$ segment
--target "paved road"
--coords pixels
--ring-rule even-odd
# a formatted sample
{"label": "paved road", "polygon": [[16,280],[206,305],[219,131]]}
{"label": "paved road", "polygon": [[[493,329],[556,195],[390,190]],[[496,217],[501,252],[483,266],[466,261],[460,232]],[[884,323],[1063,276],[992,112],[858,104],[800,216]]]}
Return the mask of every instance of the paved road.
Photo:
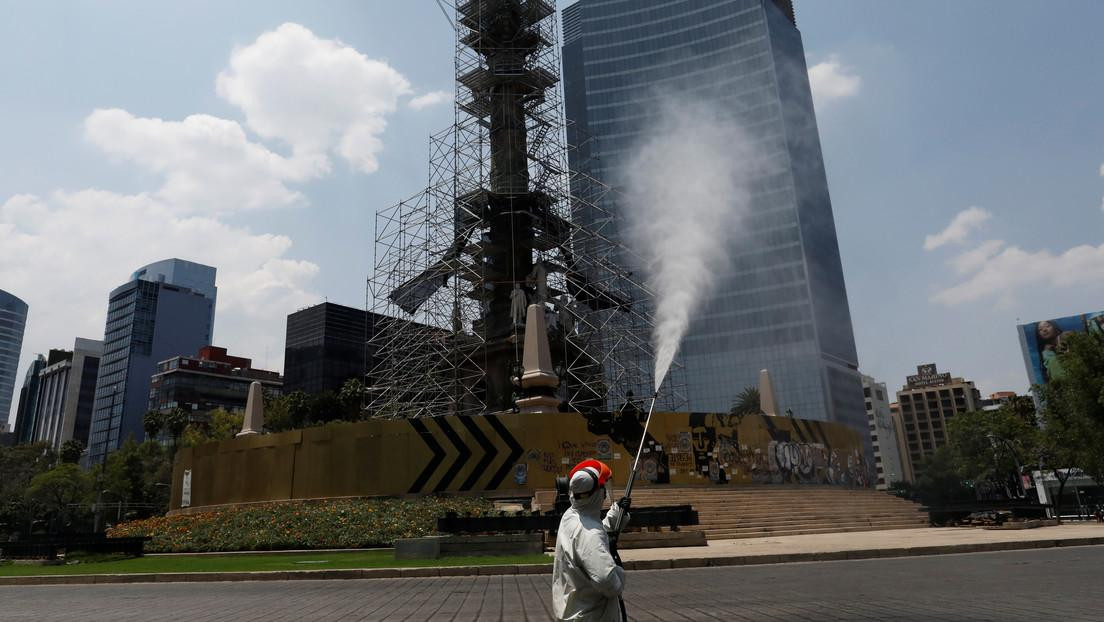
{"label": "paved road", "polygon": [[[1104,600],[1099,589],[1104,582],[1104,546],[894,559],[632,572],[627,599],[632,619],[655,621],[706,620],[1099,620],[1104,619]],[[218,621],[457,620],[548,620],[549,580],[546,575],[527,576],[331,581],[0,587],[0,618],[6,622],[53,620]]]}

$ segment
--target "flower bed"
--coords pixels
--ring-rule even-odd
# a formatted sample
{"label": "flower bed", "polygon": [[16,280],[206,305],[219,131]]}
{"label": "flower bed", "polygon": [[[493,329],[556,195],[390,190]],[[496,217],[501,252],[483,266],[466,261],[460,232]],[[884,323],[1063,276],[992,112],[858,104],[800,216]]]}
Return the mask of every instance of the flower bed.
{"label": "flower bed", "polygon": [[485,516],[493,510],[492,502],[482,499],[433,497],[408,500],[394,499],[342,500],[314,502],[281,502],[246,506],[205,513],[153,518],[124,523],[108,530],[108,537],[151,536],[152,540],[145,546],[148,552],[195,552],[332,548],[362,548],[392,545],[396,539],[430,535],[436,532],[436,520],[447,512]]}

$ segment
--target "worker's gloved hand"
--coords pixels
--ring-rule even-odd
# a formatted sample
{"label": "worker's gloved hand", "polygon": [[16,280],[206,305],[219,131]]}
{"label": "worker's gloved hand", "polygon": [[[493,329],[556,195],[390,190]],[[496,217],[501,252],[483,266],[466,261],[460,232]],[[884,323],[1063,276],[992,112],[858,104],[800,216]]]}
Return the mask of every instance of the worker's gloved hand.
{"label": "worker's gloved hand", "polygon": [[630,514],[628,513],[629,499],[626,497],[611,505],[604,521],[607,531],[612,532],[624,529],[627,526],[630,519]]}

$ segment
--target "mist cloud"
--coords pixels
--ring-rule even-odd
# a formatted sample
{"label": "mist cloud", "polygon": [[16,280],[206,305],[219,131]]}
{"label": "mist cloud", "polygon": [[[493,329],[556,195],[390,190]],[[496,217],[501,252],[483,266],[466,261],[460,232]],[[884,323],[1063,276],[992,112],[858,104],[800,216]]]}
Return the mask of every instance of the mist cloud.
{"label": "mist cloud", "polygon": [[625,212],[632,246],[645,261],[646,283],[655,294],[654,343],[656,352],[655,379],[656,391],[662,383],[691,321],[717,284],[717,277],[729,264],[729,246],[747,212],[751,196],[744,182],[756,164],[755,149],[749,135],[719,110],[706,105],[667,101],[660,104],[659,114],[642,141],[631,150],[633,154],[621,175],[625,190]]}

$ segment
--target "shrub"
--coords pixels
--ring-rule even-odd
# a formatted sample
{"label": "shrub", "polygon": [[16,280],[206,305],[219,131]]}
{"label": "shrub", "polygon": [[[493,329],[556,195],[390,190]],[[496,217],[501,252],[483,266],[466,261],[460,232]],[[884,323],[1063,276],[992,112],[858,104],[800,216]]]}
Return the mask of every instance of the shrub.
{"label": "shrub", "polygon": [[485,516],[493,510],[492,502],[481,499],[431,496],[415,499],[352,499],[306,502],[276,502],[244,506],[197,514],[157,517],[120,524],[107,532],[110,537],[152,536],[146,548],[150,552],[195,552],[337,548],[363,548],[393,545],[396,539],[435,534],[436,519],[450,512]]}

